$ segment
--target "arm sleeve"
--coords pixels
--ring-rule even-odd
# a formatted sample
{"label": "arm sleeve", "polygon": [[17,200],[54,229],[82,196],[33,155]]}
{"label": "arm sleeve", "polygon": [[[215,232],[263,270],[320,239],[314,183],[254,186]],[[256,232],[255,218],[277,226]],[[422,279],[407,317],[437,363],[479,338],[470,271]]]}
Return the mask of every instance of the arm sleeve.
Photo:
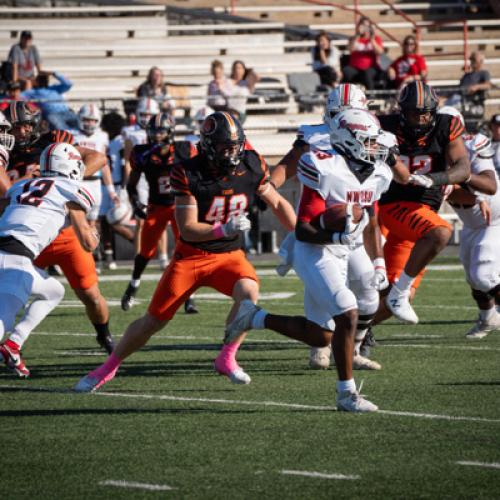
{"label": "arm sleeve", "polygon": [[465,131],[464,126],[458,116],[453,116],[450,123],[449,136],[449,141],[451,142],[453,141],[462,135]]}
{"label": "arm sleeve", "polygon": [[170,179],[172,189],[175,196],[188,196],[192,194],[190,190],[189,184],[184,167],[180,164],[178,164],[173,167]]}
{"label": "arm sleeve", "polygon": [[65,142],[74,145],[74,138],[72,134],[68,131],[64,130],[54,130],[50,132],[51,135],[50,142]]}
{"label": "arm sleeve", "polygon": [[309,222],[316,217],[322,213],[326,210],[326,201],[322,198],[318,192],[306,186],[304,186],[300,201],[298,212],[298,219],[302,222]]}

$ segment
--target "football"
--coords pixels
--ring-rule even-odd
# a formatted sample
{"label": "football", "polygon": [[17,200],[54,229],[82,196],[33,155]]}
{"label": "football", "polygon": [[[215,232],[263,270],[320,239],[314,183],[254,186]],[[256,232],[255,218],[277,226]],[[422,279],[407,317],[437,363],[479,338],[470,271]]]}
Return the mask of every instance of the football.
{"label": "football", "polygon": [[[339,203],[332,205],[314,219],[313,218],[312,224],[316,227],[335,232],[341,232],[345,230],[346,220],[346,214],[347,204]],[[363,213],[363,208],[357,204],[353,204],[353,221],[357,223],[361,220]]]}

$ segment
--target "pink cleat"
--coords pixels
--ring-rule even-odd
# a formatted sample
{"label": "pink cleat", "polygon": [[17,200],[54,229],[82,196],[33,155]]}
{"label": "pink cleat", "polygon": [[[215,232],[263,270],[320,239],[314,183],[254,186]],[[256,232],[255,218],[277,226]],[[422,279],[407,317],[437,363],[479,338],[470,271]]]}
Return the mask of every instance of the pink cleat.
{"label": "pink cleat", "polygon": [[237,384],[250,384],[251,380],[250,376],[234,361],[234,363],[231,363],[223,359],[219,356],[214,363],[214,368],[216,372],[220,374],[228,377],[232,383]]}

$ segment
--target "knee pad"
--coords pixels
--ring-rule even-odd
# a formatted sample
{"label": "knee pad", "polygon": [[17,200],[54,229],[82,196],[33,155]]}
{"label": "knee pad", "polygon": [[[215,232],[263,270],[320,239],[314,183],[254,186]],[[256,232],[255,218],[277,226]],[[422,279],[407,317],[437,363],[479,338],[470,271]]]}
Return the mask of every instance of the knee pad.
{"label": "knee pad", "polygon": [[499,279],[498,270],[496,273],[494,268],[493,270],[490,262],[489,265],[479,266],[475,269],[470,271],[470,277],[471,283],[474,289],[487,293],[499,285]]}
{"label": "knee pad", "polygon": [[360,316],[365,315],[373,315],[377,312],[379,304],[379,292],[372,288],[367,288],[357,295],[358,310]]}
{"label": "knee pad", "polygon": [[334,296],[335,301],[339,309],[343,311],[347,311],[353,309],[357,309],[357,303],[356,298],[352,291],[347,288],[343,288],[337,292]]}

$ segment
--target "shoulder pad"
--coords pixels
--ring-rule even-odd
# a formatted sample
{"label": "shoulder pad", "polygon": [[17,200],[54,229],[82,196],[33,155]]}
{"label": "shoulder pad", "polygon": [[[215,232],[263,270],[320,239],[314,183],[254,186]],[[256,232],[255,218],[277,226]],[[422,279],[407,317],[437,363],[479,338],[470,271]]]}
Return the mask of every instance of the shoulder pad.
{"label": "shoulder pad", "polygon": [[479,133],[465,140],[465,145],[468,151],[470,156],[476,156],[480,158],[487,159],[491,158],[495,156],[495,152],[488,137],[480,133]]}
{"label": "shoulder pad", "polygon": [[328,193],[328,183],[329,175],[332,171],[332,164],[338,156],[331,149],[329,152],[317,150],[312,150],[302,155],[298,163],[297,170],[297,176],[300,182],[306,186],[317,191],[318,191],[325,199]]}
{"label": "shoulder pad", "polygon": [[323,124],[317,125],[301,125],[298,130],[297,135],[297,140],[302,141],[310,145],[322,150],[327,150],[331,149],[330,134],[327,125]]}

